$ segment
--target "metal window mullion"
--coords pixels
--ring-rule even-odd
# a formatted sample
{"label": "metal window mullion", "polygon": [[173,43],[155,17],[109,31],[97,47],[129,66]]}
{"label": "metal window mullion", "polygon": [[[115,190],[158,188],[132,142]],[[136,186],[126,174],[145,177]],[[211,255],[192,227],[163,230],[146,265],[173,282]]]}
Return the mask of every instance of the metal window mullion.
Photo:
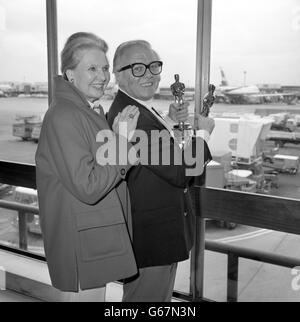
{"label": "metal window mullion", "polygon": [[[204,95],[208,90],[210,71],[211,32],[212,10],[212,0],[198,0],[197,37],[196,66],[195,100],[195,114],[200,112],[204,106],[202,104]],[[203,299],[204,285],[204,263],[205,241],[205,220],[202,218],[200,212],[201,202],[202,201],[200,188],[195,188],[196,219],[195,232],[195,244],[192,250],[191,257],[191,267],[190,272],[191,276],[190,281],[190,293],[195,301]],[[198,127],[196,123],[194,127]]]}
{"label": "metal window mullion", "polygon": [[204,94],[208,92],[208,88],[210,73],[210,65],[211,43],[211,32],[212,10],[212,0],[198,0],[197,42],[196,55],[196,72],[195,95],[195,113],[199,113],[203,107],[203,100]]}
{"label": "metal window mullion", "polygon": [[58,73],[58,61],[57,30],[57,4],[56,0],[46,0],[46,6],[47,28],[47,36],[48,68],[48,101],[50,106],[53,97],[54,85],[54,78]]}

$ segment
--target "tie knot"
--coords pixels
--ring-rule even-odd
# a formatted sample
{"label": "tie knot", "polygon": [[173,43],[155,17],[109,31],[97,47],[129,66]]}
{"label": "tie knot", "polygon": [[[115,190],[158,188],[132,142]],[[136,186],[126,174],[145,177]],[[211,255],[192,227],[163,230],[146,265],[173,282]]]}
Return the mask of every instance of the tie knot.
{"label": "tie knot", "polygon": [[92,109],[96,112],[101,115],[104,115],[104,111],[102,106],[101,105],[99,101],[95,101],[92,106]]}
{"label": "tie knot", "polygon": [[101,107],[100,100],[97,100],[92,103],[93,108],[98,108],[100,105]]}

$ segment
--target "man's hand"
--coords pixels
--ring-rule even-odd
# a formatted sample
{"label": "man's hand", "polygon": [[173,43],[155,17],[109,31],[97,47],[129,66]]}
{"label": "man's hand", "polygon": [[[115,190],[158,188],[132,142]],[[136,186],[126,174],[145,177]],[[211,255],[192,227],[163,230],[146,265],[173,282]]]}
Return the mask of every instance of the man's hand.
{"label": "man's hand", "polygon": [[215,127],[215,122],[212,118],[206,117],[201,116],[200,114],[196,114],[195,117],[198,127],[199,130],[205,130],[210,134],[212,133]]}
{"label": "man's hand", "polygon": [[188,118],[188,108],[189,104],[188,102],[184,102],[183,106],[177,103],[172,103],[169,108],[169,110],[168,117],[172,119],[173,121],[177,123],[180,122],[186,122]]}

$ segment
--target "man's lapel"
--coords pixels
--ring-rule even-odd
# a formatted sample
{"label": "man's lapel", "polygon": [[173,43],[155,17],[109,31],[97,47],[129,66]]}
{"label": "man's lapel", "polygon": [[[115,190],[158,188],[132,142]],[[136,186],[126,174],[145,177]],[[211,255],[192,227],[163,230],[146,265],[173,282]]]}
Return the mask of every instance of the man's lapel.
{"label": "man's lapel", "polygon": [[158,127],[161,129],[166,129],[168,130],[157,118],[153,113],[149,111],[147,107],[141,104],[137,101],[130,97],[125,93],[121,91],[119,91],[118,94],[119,97],[117,98],[122,102],[123,108],[127,106],[128,105],[134,105],[138,107],[142,116],[155,123],[156,127]]}

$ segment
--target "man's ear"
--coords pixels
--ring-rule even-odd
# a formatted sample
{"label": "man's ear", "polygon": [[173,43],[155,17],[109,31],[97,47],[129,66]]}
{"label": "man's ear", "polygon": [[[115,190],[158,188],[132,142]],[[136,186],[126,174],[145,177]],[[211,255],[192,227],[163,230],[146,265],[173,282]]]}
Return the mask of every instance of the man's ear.
{"label": "man's ear", "polygon": [[120,82],[120,73],[118,72],[114,72],[114,75],[116,84],[120,85],[119,84]]}
{"label": "man's ear", "polygon": [[65,71],[67,72],[65,73],[69,81],[72,82],[74,81],[74,74],[73,70],[69,69]]}

